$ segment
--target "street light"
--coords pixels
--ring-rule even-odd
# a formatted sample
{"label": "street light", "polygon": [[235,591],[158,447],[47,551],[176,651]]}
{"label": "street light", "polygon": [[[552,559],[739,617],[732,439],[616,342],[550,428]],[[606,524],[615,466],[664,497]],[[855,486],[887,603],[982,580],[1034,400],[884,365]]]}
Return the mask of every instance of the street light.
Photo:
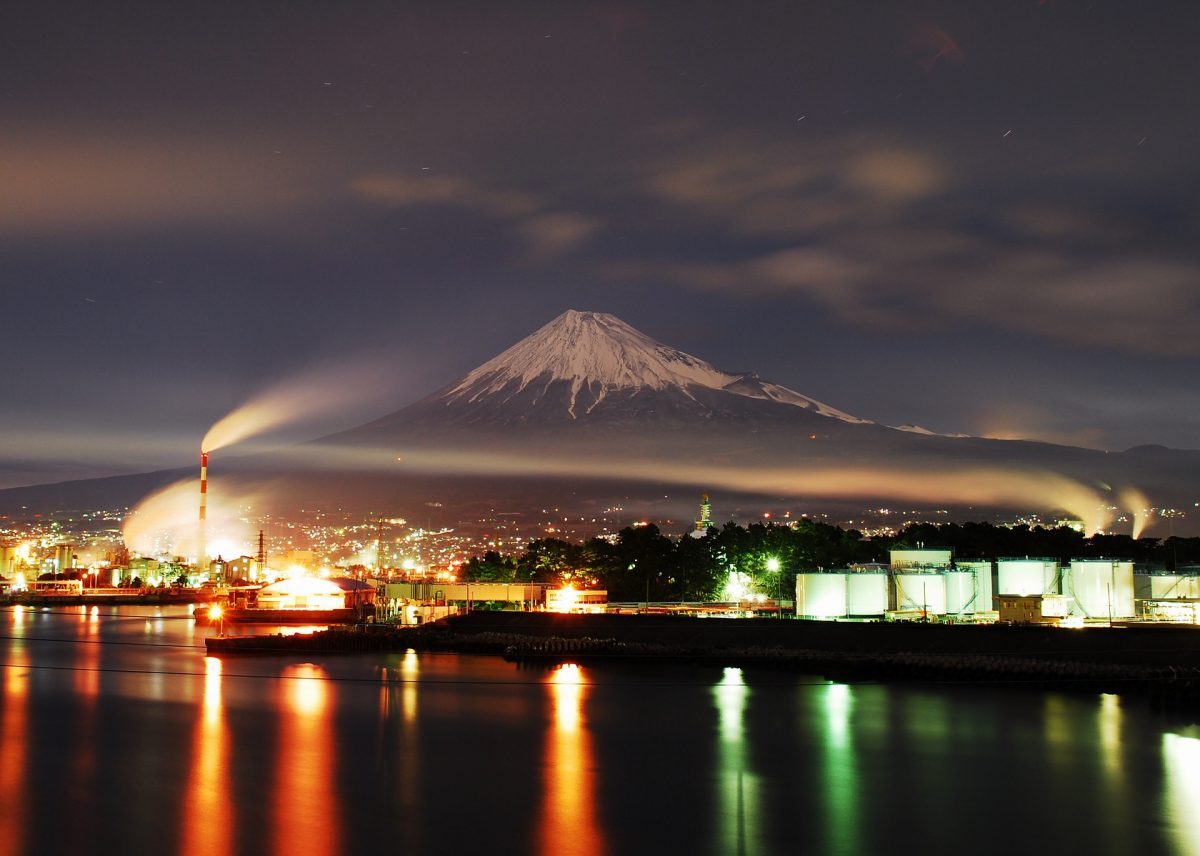
{"label": "street light", "polygon": [[210,622],[216,624],[218,629],[217,637],[224,637],[224,613],[222,607],[217,604],[213,604],[208,611]]}
{"label": "street light", "polygon": [[777,617],[782,618],[781,594],[782,584],[781,564],[779,558],[771,556],[766,559],[766,568],[768,572],[775,575],[776,579],[776,594],[775,598]]}

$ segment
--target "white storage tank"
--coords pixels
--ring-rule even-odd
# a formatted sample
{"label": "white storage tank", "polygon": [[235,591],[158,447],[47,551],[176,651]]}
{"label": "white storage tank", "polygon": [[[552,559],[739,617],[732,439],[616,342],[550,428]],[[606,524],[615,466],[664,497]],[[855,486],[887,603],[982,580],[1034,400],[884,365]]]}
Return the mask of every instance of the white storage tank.
{"label": "white storage tank", "polygon": [[976,574],[969,570],[956,569],[948,572],[944,575],[945,579],[946,614],[957,615],[969,615],[979,611],[985,611],[987,607],[978,606]]}
{"label": "white storage tank", "polygon": [[910,572],[912,573],[897,573],[894,578],[896,587],[896,609],[903,611],[915,610],[940,615],[946,613],[946,579],[944,574],[936,572],[930,573]]}
{"label": "white storage tank", "polygon": [[1200,599],[1200,577],[1192,575],[1176,574],[1150,574],[1149,579],[1149,599]]}
{"label": "white storage tank", "polygon": [[0,577],[10,578],[14,573],[16,565],[16,548],[9,546],[0,546]]}
{"label": "white storage tank", "polygon": [[1038,594],[1060,594],[1060,570],[1059,563],[1053,559],[1033,558],[1003,558],[997,560],[998,586],[997,595],[1013,595],[1026,596]]}
{"label": "white storage tank", "polygon": [[958,560],[955,564],[957,570],[971,572],[975,577],[975,593],[974,612],[980,612],[992,611],[995,609],[993,579],[993,566],[991,560]]}
{"label": "white storage tank", "polygon": [[847,616],[847,573],[810,572],[796,574],[796,616],[814,618],[838,618]]}
{"label": "white storage tank", "polygon": [[1134,616],[1134,582],[1132,561],[1104,559],[1071,560],[1068,574],[1064,575],[1064,593],[1075,598],[1076,614],[1088,618],[1102,619],[1113,618],[1129,618]]}
{"label": "white storage tank", "polygon": [[886,573],[868,572],[852,572],[847,575],[847,606],[849,616],[881,616],[887,611],[888,601],[888,577]]}
{"label": "white storage tank", "polygon": [[55,551],[55,572],[61,574],[65,573],[74,567],[74,549],[75,545],[63,543],[56,546]]}

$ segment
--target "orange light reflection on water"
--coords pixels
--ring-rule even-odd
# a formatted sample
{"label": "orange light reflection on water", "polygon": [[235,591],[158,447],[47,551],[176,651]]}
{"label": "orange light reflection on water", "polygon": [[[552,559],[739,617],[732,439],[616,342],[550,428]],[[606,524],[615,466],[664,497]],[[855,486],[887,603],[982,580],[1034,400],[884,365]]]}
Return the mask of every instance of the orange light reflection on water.
{"label": "orange light reflection on water", "polygon": [[605,852],[604,843],[595,815],[595,777],[592,747],[583,712],[583,704],[587,689],[581,668],[575,664],[565,664],[554,672],[550,680],[554,718],[548,736],[543,766],[545,773],[540,849],[543,854],[599,854]]}
{"label": "orange light reflection on water", "polygon": [[[75,806],[86,806],[96,789],[97,755],[97,709],[101,688],[102,648],[97,617],[82,606],[84,626],[80,634],[81,644],[74,646],[77,653],[76,669],[73,673],[74,696],[79,700],[80,720],[71,735],[74,747],[67,791],[63,798]],[[71,826],[68,847],[73,850],[85,850],[90,842],[89,823],[76,823]]]}
{"label": "orange light reflection on water", "polygon": [[222,710],[222,662],[219,658],[205,657],[204,696],[202,710],[193,733],[192,762],[184,810],[181,814],[183,823],[181,852],[186,856],[224,856],[229,853],[233,835],[234,816],[230,794],[232,786],[228,761],[228,739]]}
{"label": "orange light reflection on water", "polygon": [[89,608],[85,606],[81,607],[80,619],[83,626],[79,636],[83,643],[77,646],[81,662],[78,669],[74,672],[74,686],[76,695],[86,700],[89,710],[94,707],[95,701],[100,691],[100,641],[98,616],[94,611],[96,607]]}
{"label": "orange light reflection on water", "polygon": [[417,701],[419,669],[418,655],[414,649],[407,649],[401,665],[401,673],[404,679],[402,702],[404,718],[408,728],[415,724],[417,714]]}
{"label": "orange light reflection on water", "polygon": [[313,664],[299,664],[285,668],[280,682],[283,699],[276,779],[273,797],[274,841],[276,852],[282,856],[294,856],[300,852],[309,856],[331,856],[340,852],[339,799],[334,787],[336,742],[332,718],[329,713],[332,684],[326,680],[324,670]]}
{"label": "orange light reflection on water", "polygon": [[3,692],[0,696],[0,759],[0,856],[14,856],[23,852],[25,827],[25,777],[28,718],[27,714],[29,673],[25,668],[28,659],[20,647],[14,647],[10,655],[11,663],[0,667],[3,677]]}

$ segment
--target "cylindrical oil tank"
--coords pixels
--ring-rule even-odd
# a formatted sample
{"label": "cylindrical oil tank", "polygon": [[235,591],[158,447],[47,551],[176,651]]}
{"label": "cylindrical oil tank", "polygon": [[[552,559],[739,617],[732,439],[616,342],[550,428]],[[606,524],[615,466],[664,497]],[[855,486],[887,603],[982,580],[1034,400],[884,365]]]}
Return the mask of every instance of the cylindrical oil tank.
{"label": "cylindrical oil tank", "polygon": [[946,613],[946,582],[944,573],[899,573],[894,576],[896,587],[896,602],[898,610],[917,610],[940,615]]}
{"label": "cylindrical oil tank", "polygon": [[0,577],[10,578],[15,573],[16,559],[16,549],[11,546],[0,546]]}
{"label": "cylindrical oil tank", "polygon": [[847,616],[847,573],[836,573],[811,572],[796,574],[796,615],[813,618],[838,618]]}
{"label": "cylindrical oil tank", "polygon": [[1059,579],[1059,565],[1057,561],[1049,559],[1027,559],[998,559],[997,564],[999,596],[1005,594],[1025,596],[1040,594],[1060,594]]}
{"label": "cylindrical oil tank", "polygon": [[991,560],[958,560],[956,564],[956,570],[969,572],[974,575],[975,587],[975,594],[974,611],[979,612],[991,611],[995,609],[994,601],[993,568]]}
{"label": "cylindrical oil tank", "polygon": [[847,573],[848,611],[849,616],[881,616],[888,610],[888,575],[884,573],[862,572]]}
{"label": "cylindrical oil tank", "polygon": [[74,544],[58,544],[55,549],[55,569],[56,573],[62,574],[74,567]]}
{"label": "cylindrical oil tank", "polygon": [[1152,574],[1149,578],[1149,599],[1193,599],[1200,598],[1200,577],[1190,575],[1174,574]]}
{"label": "cylindrical oil tank", "polygon": [[1074,597],[1077,614],[1087,618],[1103,619],[1110,618],[1128,618],[1134,616],[1134,590],[1133,565],[1131,561],[1101,559],[1072,560],[1069,572],[1064,578],[1064,593]]}
{"label": "cylindrical oil tank", "polygon": [[966,570],[956,569],[945,573],[946,613],[952,615],[968,615],[986,608],[977,606],[977,590],[975,573]]}

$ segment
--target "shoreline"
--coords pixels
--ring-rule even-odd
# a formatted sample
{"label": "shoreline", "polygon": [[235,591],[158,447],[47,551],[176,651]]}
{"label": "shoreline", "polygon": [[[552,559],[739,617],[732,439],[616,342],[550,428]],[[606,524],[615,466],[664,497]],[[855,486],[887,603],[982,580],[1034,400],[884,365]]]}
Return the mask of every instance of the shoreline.
{"label": "shoreline", "polygon": [[407,650],[499,656],[518,664],[555,666],[565,662],[585,664],[607,662],[705,665],[795,671],[844,682],[906,681],[1035,687],[1148,696],[1164,704],[1200,707],[1200,637],[1191,629],[1154,628],[1149,635],[1123,628],[952,627],[936,625],[840,624],[750,619],[735,626],[718,619],[641,616],[576,616],[539,613],[474,613],[410,629],[367,625],[296,635],[210,637],[204,641],[210,656],[395,653]]}
{"label": "shoreline", "polygon": [[185,593],[170,591],[151,590],[144,593],[97,594],[40,594],[23,592],[16,594],[7,594],[0,602],[0,606],[30,606],[34,607],[94,605],[129,606],[134,605],[174,605],[179,606],[200,603],[210,603],[214,598],[213,594],[196,590],[189,590]]}

